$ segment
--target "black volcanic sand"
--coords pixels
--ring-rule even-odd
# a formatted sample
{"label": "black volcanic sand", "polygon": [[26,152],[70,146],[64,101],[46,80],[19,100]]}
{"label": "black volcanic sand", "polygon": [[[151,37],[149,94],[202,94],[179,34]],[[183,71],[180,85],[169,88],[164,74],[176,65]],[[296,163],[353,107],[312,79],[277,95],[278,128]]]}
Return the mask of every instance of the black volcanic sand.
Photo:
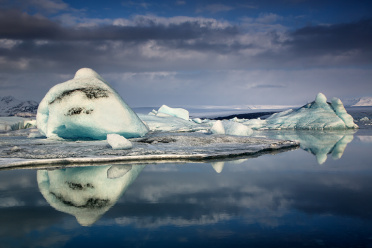
{"label": "black volcanic sand", "polygon": [[257,112],[253,113],[237,114],[226,116],[219,117],[213,118],[209,118],[212,120],[220,120],[231,119],[235,117],[239,118],[240,119],[255,119],[261,117],[267,117],[275,113],[277,113],[280,111],[277,111],[273,112]]}

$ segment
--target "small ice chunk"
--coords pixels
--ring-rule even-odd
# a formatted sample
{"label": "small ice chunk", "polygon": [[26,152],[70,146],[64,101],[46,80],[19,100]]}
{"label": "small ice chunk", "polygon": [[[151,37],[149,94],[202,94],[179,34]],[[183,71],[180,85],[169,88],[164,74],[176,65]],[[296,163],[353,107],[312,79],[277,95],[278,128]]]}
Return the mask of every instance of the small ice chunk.
{"label": "small ice chunk", "polygon": [[38,130],[39,129],[31,129],[29,134],[28,137],[29,138],[40,138],[45,137],[45,136],[41,134]]}
{"label": "small ice chunk", "polygon": [[158,113],[162,113],[170,115],[176,117],[186,120],[189,120],[189,111],[185,110],[187,109],[177,108],[173,108],[167,106],[167,105],[163,105],[158,109]]}
{"label": "small ice chunk", "polygon": [[249,127],[243,124],[233,121],[224,121],[223,123],[225,130],[225,134],[239,136],[250,136],[253,132],[253,130]]}
{"label": "small ice chunk", "polygon": [[114,165],[110,167],[107,171],[107,178],[113,179],[121,177],[128,173],[132,168],[132,165],[128,164],[130,165]]}
{"label": "small ice chunk", "polygon": [[231,121],[223,121],[217,120],[213,125],[210,130],[213,134],[222,134],[240,136],[248,136],[252,134],[253,132],[251,128],[243,124],[237,122]]}
{"label": "small ice chunk", "polygon": [[132,143],[124,137],[120,135],[116,134],[108,134],[107,137],[107,141],[110,146],[114,149],[128,149],[132,148]]}
{"label": "small ice chunk", "polygon": [[210,130],[213,134],[225,134],[225,129],[223,124],[222,121],[218,120],[213,124],[213,125]]}
{"label": "small ice chunk", "polygon": [[199,118],[195,118],[193,119],[192,120],[192,121],[198,124],[201,124],[203,121]]}
{"label": "small ice chunk", "polygon": [[369,118],[368,117],[364,117],[359,120],[361,121],[369,121]]}

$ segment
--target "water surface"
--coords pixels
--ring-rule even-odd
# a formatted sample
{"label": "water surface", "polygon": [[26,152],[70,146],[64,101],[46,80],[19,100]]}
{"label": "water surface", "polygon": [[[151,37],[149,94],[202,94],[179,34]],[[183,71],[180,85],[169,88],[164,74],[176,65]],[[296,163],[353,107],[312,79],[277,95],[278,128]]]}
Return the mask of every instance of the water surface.
{"label": "water surface", "polygon": [[266,136],[274,137],[279,135],[303,140],[300,149],[277,154],[269,154],[254,158],[181,164],[111,165],[53,170],[20,170],[0,171],[0,247],[197,247],[238,247],[372,247],[372,134],[370,130],[363,129],[356,132],[341,132],[321,134],[290,132],[283,134],[272,132]]}

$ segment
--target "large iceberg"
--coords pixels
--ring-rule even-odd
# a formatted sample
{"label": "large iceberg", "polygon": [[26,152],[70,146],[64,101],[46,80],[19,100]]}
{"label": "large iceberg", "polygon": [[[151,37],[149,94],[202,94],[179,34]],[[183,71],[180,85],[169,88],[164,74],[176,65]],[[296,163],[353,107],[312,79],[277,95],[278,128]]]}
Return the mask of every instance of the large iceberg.
{"label": "large iceberg", "polygon": [[354,122],[352,116],[347,113],[340,99],[334,98],[329,104],[324,94],[320,93],[316,96],[316,100],[298,109],[292,111],[292,109],[274,114],[265,120],[255,119],[242,122],[253,129],[292,129],[315,130],[353,129],[358,127]]}
{"label": "large iceberg", "polygon": [[87,68],[82,68],[76,72],[75,77],[71,80],[57,85],[50,89],[41,102],[38,109],[37,116],[37,127],[42,134],[49,138],[87,138],[104,140],[108,134],[117,133],[127,138],[140,137],[146,134],[149,130],[146,126],[108,83],[99,75],[91,69]]}

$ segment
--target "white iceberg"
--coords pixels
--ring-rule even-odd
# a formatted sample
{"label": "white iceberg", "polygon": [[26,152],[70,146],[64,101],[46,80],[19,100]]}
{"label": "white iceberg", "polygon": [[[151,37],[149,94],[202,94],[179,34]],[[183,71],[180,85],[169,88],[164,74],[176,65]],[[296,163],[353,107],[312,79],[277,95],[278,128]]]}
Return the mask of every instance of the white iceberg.
{"label": "white iceberg", "polygon": [[364,117],[359,120],[361,121],[369,121],[369,118],[368,117]]}
{"label": "white iceberg", "polygon": [[87,68],[82,68],[76,72],[75,77],[71,80],[57,85],[50,89],[41,102],[38,109],[37,116],[37,127],[42,134],[49,138],[87,138],[105,140],[107,134],[114,133],[119,134],[127,138],[140,137],[147,133],[148,129],[138,117],[109,84],[103,80],[101,76],[91,69]]}
{"label": "white iceberg", "polygon": [[207,132],[209,128],[209,124],[198,124],[192,121],[187,120],[162,113],[158,113],[156,116],[151,114],[147,115],[142,114],[138,114],[139,118],[147,125],[150,131],[171,132],[188,132],[203,131]]}
{"label": "white iceberg", "polygon": [[332,130],[353,129],[358,127],[354,122],[352,116],[347,113],[341,101],[336,98],[332,99],[332,103],[328,103],[326,97],[320,92],[316,97],[315,101],[304,106],[296,110],[292,110],[292,109],[274,114],[269,117],[265,120],[248,120],[242,123],[254,129],[293,129],[316,130]]}
{"label": "white iceberg", "polygon": [[172,116],[180,118],[185,120],[189,120],[189,111],[185,109],[181,108],[173,108],[167,106],[167,105],[163,105],[158,109],[157,113],[158,115],[161,113]]}
{"label": "white iceberg", "polygon": [[225,129],[222,122],[223,121],[217,120],[213,125],[210,130],[212,132],[210,133],[217,134],[225,134]]}
{"label": "white iceberg", "polygon": [[253,130],[249,127],[240,123],[233,121],[225,121],[227,120],[222,121],[218,120],[213,125],[210,130],[213,134],[222,134],[240,136],[250,136],[253,132]]}
{"label": "white iceberg", "polygon": [[132,143],[124,137],[120,135],[116,134],[108,134],[107,137],[107,141],[110,146],[114,149],[128,149],[132,148]]}

